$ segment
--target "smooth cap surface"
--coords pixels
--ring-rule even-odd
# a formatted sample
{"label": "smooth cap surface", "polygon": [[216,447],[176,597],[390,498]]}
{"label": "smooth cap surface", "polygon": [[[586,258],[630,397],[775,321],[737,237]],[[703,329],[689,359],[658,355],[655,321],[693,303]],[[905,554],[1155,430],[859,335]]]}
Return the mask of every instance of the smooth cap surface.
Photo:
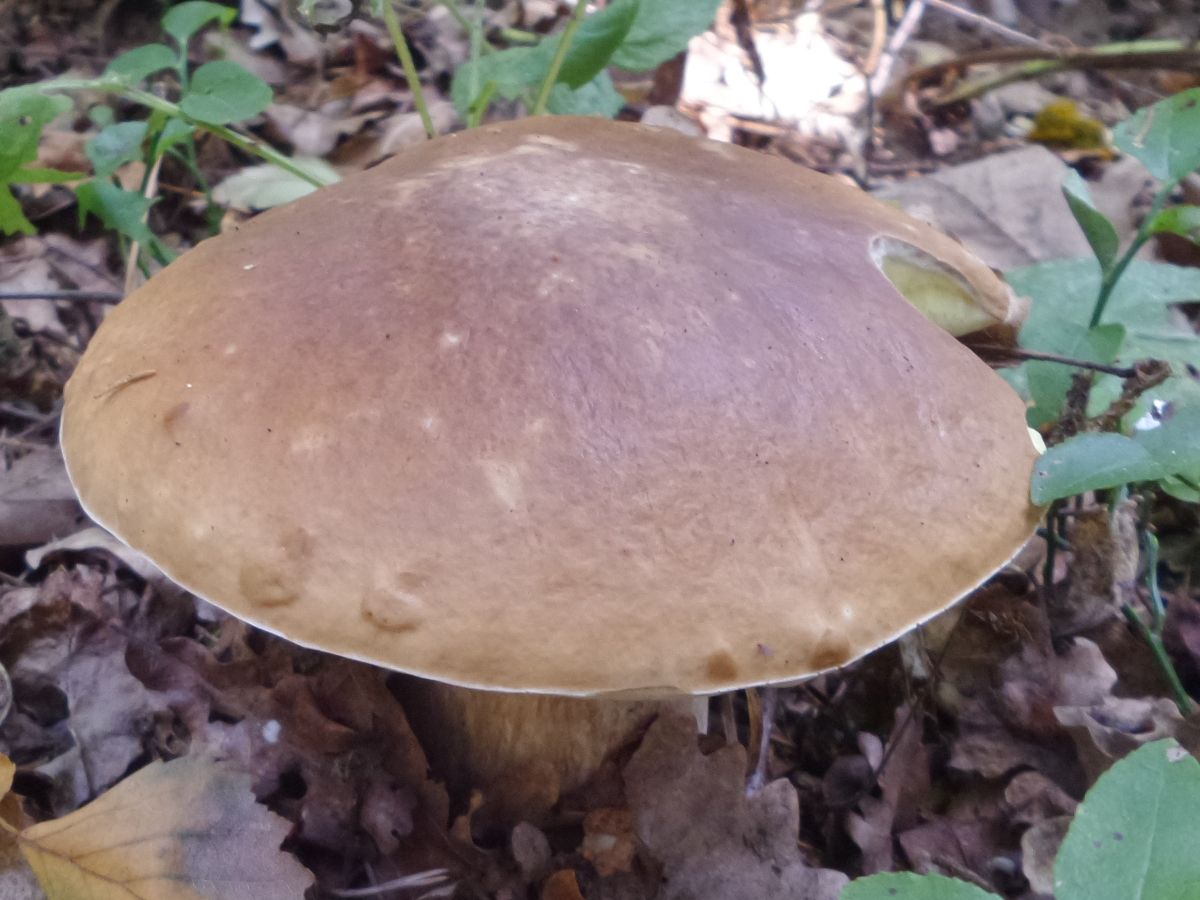
{"label": "smooth cap surface", "polygon": [[299,642],[449,682],[496,688],[582,694],[700,692],[793,679],[852,660],[947,606],[1009,560],[1036,525],[1027,487],[1034,456],[1019,398],[986,366],[902,298],[871,258],[880,235],[914,245],[992,291],[991,273],[945,237],[850,188],[777,159],[668,132],[591,119],[524,120],[436,140],[196,247],[128,298],[104,321],[68,387],[62,438],[71,477],[92,517],[153,559],[176,581],[238,615]]}

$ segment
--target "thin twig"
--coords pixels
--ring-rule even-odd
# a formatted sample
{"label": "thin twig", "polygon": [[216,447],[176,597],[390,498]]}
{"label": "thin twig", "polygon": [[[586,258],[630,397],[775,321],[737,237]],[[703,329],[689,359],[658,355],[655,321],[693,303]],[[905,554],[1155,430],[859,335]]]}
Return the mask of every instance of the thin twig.
{"label": "thin twig", "polygon": [[447,868],[429,870],[412,875],[402,877],[376,885],[364,888],[346,889],[330,889],[326,891],[334,896],[346,898],[371,897],[393,890],[400,890],[439,885],[446,882],[449,874]]}
{"label": "thin twig", "polygon": [[985,30],[989,31],[1014,43],[1037,47],[1048,50],[1052,49],[1051,45],[1036,38],[1011,28],[986,16],[944,0],[927,0],[928,4],[933,8],[974,24]]}
{"label": "thin twig", "polygon": [[[124,290],[126,294],[131,293],[138,285],[138,276],[140,272],[138,262],[141,246],[138,241],[134,241],[131,245],[126,264],[124,283]],[[146,200],[152,200],[157,190],[159,172],[163,162],[164,156],[160,154],[146,174],[143,186],[142,195]],[[150,211],[148,206],[140,221],[144,223],[148,221]]]}
{"label": "thin twig", "polygon": [[1055,363],[1099,372],[1123,378],[1135,377],[1138,371],[1137,366],[1121,366],[1099,363],[1091,361],[1021,348],[1013,348],[996,345],[976,345],[976,349],[987,352],[991,351],[1018,359]]}
{"label": "thin twig", "polygon": [[73,302],[96,302],[106,304],[117,304],[122,300],[124,295],[119,292],[76,290],[47,290],[45,291],[0,291],[0,302],[11,301],[47,300]]}
{"label": "thin twig", "polygon": [[899,53],[915,31],[926,8],[927,0],[914,0],[905,10],[903,17],[889,40],[886,48],[869,80],[869,92],[872,97],[879,97],[886,88]]}

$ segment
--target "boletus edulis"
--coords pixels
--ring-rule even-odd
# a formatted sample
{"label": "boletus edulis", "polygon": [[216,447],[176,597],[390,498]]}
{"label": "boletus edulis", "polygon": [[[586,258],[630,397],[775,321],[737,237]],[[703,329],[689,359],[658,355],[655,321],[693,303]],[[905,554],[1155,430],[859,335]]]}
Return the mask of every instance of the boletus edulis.
{"label": "boletus edulis", "polygon": [[136,291],[104,320],[68,386],[61,438],[71,477],[90,515],[189,589],[238,616],[293,641],[417,675],[430,687],[414,695],[434,765],[479,784],[533,763],[555,769],[566,788],[576,783],[661,700],[795,681],[856,659],[947,607],[1008,561],[1036,527],[1027,485],[1035,456],[1018,395],[951,334],[1012,327],[1021,310],[1000,279],[952,239],[857,190],[779,159],[662,130],[590,119],[548,118],[510,122],[437,139],[197,246]]}

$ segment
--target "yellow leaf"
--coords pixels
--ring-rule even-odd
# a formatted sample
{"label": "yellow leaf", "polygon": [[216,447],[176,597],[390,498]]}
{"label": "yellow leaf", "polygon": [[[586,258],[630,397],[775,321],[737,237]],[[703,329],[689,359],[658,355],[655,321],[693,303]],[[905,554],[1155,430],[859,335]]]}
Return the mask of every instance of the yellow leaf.
{"label": "yellow leaf", "polygon": [[1033,127],[1027,136],[1028,141],[1041,143],[1054,148],[1094,151],[1103,155],[1111,155],[1104,123],[1083,114],[1072,99],[1060,99],[1047,104],[1036,116]]}
{"label": "yellow leaf", "polygon": [[50,900],[201,900],[300,900],[313,877],[295,858],[278,849],[289,829],[287,822],[256,803],[249,788],[250,778],[207,760],[187,757],[167,763],[155,763],[143,768],[89,804],[64,817],[33,826],[20,833],[18,844]]}

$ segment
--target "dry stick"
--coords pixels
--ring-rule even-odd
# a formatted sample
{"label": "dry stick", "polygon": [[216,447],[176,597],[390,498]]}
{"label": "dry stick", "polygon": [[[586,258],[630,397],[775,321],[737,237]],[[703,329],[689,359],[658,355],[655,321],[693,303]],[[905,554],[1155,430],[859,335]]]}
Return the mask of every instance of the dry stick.
{"label": "dry stick", "polygon": [[[126,294],[130,293],[136,286],[136,280],[139,273],[138,260],[141,245],[135,241],[131,246],[126,266],[124,288]],[[148,200],[152,198],[157,190],[158,176],[165,155],[160,155],[156,160],[146,179],[142,195]],[[148,220],[149,211],[148,207],[142,218],[143,223]]]}
{"label": "dry stick", "polygon": [[965,8],[956,5],[946,0],[927,0],[928,4],[933,8],[977,25],[981,28],[1016,43],[1052,50],[1051,45],[1036,38],[1018,31],[995,20]]}
{"label": "dry stick", "polygon": [[871,45],[862,68],[864,73],[869,76],[875,72],[881,58],[885,46],[887,34],[887,11],[885,7],[886,0],[870,0],[873,13],[873,28]]}
{"label": "dry stick", "polygon": [[1013,82],[1035,78],[1069,69],[1128,69],[1147,68],[1194,69],[1200,61],[1200,51],[1181,41],[1140,41],[1107,45],[1079,50],[1065,50],[1059,53],[1030,48],[1005,48],[969,54],[913,71],[908,75],[907,83],[915,84],[938,79],[947,72],[965,69],[977,64],[992,63],[1022,63],[1018,68],[964,83],[946,95],[931,99],[933,106],[944,106],[969,100]]}
{"label": "dry stick", "polygon": [[1123,378],[1133,377],[1138,371],[1136,365],[1125,367],[1094,362],[1087,360],[1019,348],[1014,348],[982,344],[975,347],[980,351],[1004,354],[1017,359],[1050,362],[1104,373]]}
{"label": "dry stick", "polygon": [[905,10],[903,17],[891,37],[877,67],[869,79],[869,91],[871,97],[878,97],[886,87],[899,52],[911,37],[915,31],[926,8],[927,0],[914,0]]}
{"label": "dry stick", "polygon": [[122,300],[124,295],[119,292],[93,291],[82,290],[47,290],[43,291],[0,291],[0,302],[11,301],[47,300],[73,302],[96,302],[106,304],[117,304]]}
{"label": "dry stick", "polygon": [[746,792],[748,796],[758,793],[766,784],[771,742],[778,697],[778,688],[773,686],[764,686],[761,690],[761,734],[758,750],[757,764],[747,783]]}

